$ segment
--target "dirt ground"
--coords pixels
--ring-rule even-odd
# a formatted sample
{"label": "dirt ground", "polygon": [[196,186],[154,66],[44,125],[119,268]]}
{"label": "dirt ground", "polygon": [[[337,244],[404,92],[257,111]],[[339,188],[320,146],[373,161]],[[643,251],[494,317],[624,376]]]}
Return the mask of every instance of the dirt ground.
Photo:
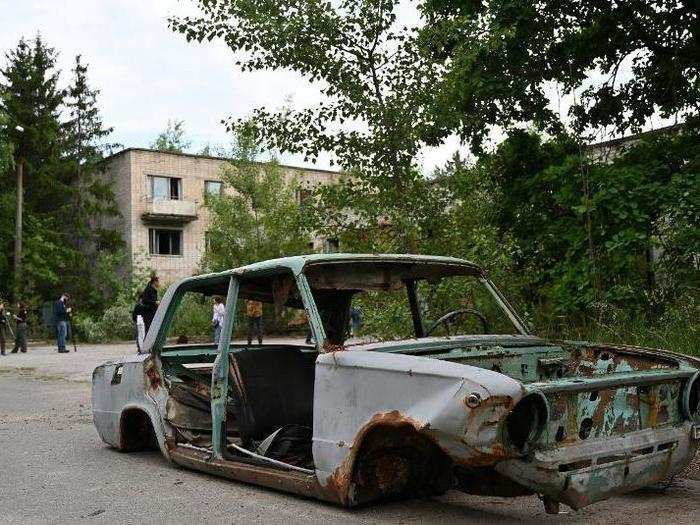
{"label": "dirt ground", "polygon": [[302,523],[418,523],[422,522],[459,523],[602,523],[631,524],[658,523],[697,524],[700,520],[700,473],[697,460],[691,473],[675,480],[668,489],[650,488],[593,505],[579,512],[567,512],[556,516],[546,515],[536,496],[510,499],[470,496],[455,492],[431,500],[413,500],[351,510],[177,468],[169,463],[156,452],[120,453],[103,445],[92,426],[90,403],[90,376],[95,364],[135,351],[133,345],[80,346],[77,353],[59,354],[49,347],[31,346],[28,354],[15,354],[0,358],[0,523],[68,522],[177,523],[204,520],[215,523]]}

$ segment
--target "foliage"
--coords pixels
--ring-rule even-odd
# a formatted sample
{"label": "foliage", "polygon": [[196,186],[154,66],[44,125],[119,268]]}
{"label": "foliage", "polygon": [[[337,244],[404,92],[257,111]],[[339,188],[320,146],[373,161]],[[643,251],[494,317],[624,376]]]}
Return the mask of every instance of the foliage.
{"label": "foliage", "polygon": [[[32,45],[23,39],[18,44],[17,48],[6,54],[7,65],[0,73],[0,109],[7,119],[5,136],[13,146],[15,163],[23,164],[25,186],[24,195],[26,250],[24,257],[27,263],[22,274],[16,277],[11,270],[9,257],[3,261],[7,265],[0,269],[0,289],[7,293],[12,289],[27,290],[41,294],[46,293],[55,282],[57,274],[55,268],[43,268],[44,263],[34,264],[47,254],[63,254],[63,248],[55,233],[56,217],[61,202],[68,193],[67,180],[53,176],[53,170],[59,162],[60,142],[60,128],[59,115],[63,94],[58,87],[58,73],[55,69],[56,54],[38,36]],[[14,172],[6,169],[0,173],[0,188],[3,204],[11,205],[7,212],[15,209],[16,178]],[[13,253],[15,222],[13,218],[1,226],[2,253]],[[32,251],[32,247],[44,249],[43,255]],[[39,281],[33,280],[36,275],[40,277]]]}
{"label": "foliage", "polygon": [[80,342],[91,343],[99,343],[107,341],[107,338],[102,323],[93,319],[93,318],[88,315],[76,315],[73,322],[73,326],[77,333],[78,338]]}
{"label": "foliage", "polygon": [[[105,286],[105,280],[113,276],[122,257],[118,252],[123,243],[117,231],[103,227],[103,219],[118,216],[118,209],[110,185],[102,180],[100,173],[102,160],[118,146],[105,142],[114,129],[104,127],[97,105],[98,91],[90,89],[87,80],[87,67],[77,55],[75,64],[73,80],[67,91],[64,103],[69,119],[62,124],[62,149],[63,153],[61,166],[71,181],[71,194],[65,205],[71,210],[62,227],[67,233],[66,238],[72,250],[71,257],[63,263],[67,267],[61,284],[82,300],[84,309],[101,310],[105,304],[105,299],[114,293],[117,283],[113,282],[111,287]],[[82,271],[71,271],[71,268],[81,268]],[[85,260],[91,260],[93,264],[85,264]]]}
{"label": "foliage", "polygon": [[176,337],[186,336],[191,342],[193,336],[211,336],[212,332],[212,314],[213,302],[211,299],[207,300],[199,294],[188,293],[182,300],[176,312],[174,320],[169,332],[169,336]]}
{"label": "foliage", "polygon": [[436,63],[446,66],[434,107],[426,110],[441,120],[446,132],[455,130],[478,147],[491,125],[509,128],[514,124],[528,122],[548,131],[561,131],[561,126],[549,100],[555,89],[574,97],[571,114],[578,129],[611,125],[620,132],[630,129],[637,131],[655,114],[665,117],[698,113],[698,28],[697,7],[691,2],[635,0],[626,2],[592,2],[585,0],[542,0],[535,2],[515,2],[508,0],[491,0],[484,2],[465,2],[458,0],[426,0],[419,6],[427,22],[421,30],[422,48]]}
{"label": "foliage", "polygon": [[208,196],[207,203],[211,211],[211,224],[207,239],[207,249],[203,263],[207,269],[220,270],[239,266],[266,259],[306,252],[309,248],[310,236],[305,229],[301,210],[296,197],[298,186],[297,181],[287,181],[284,173],[276,162],[259,163],[255,161],[260,151],[252,136],[239,133],[234,150],[234,160],[223,170],[222,180],[227,191],[219,196]]}
{"label": "foliage", "polygon": [[9,124],[6,116],[0,109],[0,130],[3,130],[0,134],[0,174],[5,172],[13,167],[13,145],[8,141],[6,130]]}
{"label": "foliage", "polygon": [[611,306],[607,309],[602,317],[595,318],[591,317],[575,320],[564,318],[543,317],[537,325],[539,335],[576,340],[599,341],[621,344],[627,344],[645,347],[666,349],[686,354],[700,356],[700,325],[697,321],[700,317],[700,301],[697,293],[686,293],[665,304],[662,312],[631,312],[625,309]]}
{"label": "foliage", "polygon": [[131,316],[133,305],[121,303],[116,303],[105,310],[101,320],[101,325],[108,340],[128,339],[132,339],[134,334],[134,325]]}
{"label": "foliage", "polygon": [[[424,111],[425,102],[431,99],[439,68],[423,58],[416,47],[416,31],[402,26],[397,19],[399,0],[377,1],[345,0],[335,3],[312,1],[302,3],[291,0],[232,0],[217,2],[201,0],[197,2],[201,17],[172,19],[171,26],[191,40],[222,38],[234,52],[246,51],[238,63],[244,71],[279,69],[298,71],[318,87],[325,100],[310,109],[294,110],[287,108],[271,112],[264,108],[255,109],[251,120],[230,120],[229,125],[232,129],[252,128],[267,149],[301,154],[308,160],[316,160],[321,152],[331,152],[334,161],[352,173],[353,185],[337,188],[337,199],[362,200],[360,228],[376,231],[380,228],[401,251],[414,250],[411,234],[405,235],[400,223],[414,202],[403,197],[416,191],[420,175],[416,166],[416,155],[431,133],[434,117]],[[352,220],[352,215],[345,215],[346,222]]]}
{"label": "foliage", "polygon": [[[101,219],[118,214],[110,187],[100,181],[98,174],[100,163],[110,146],[104,142],[112,130],[103,126],[96,104],[97,92],[88,88],[86,67],[77,56],[73,80],[66,91],[58,87],[59,74],[55,67],[57,53],[37,36],[32,45],[23,39],[7,56],[7,65],[2,72],[3,81],[0,85],[0,110],[6,117],[7,136],[13,146],[14,164],[22,163],[24,172],[23,256],[20,276],[12,276],[9,257],[0,260],[0,292],[8,292],[15,285],[16,294],[33,305],[55,298],[63,291],[70,291],[82,310],[100,311],[114,291],[105,285],[114,282],[114,260],[121,242],[117,234],[101,227]],[[0,172],[0,250],[10,255],[14,241],[17,178],[6,162]]]}
{"label": "foliage", "polygon": [[191,142],[185,139],[184,121],[180,120],[168,120],[166,129],[158,135],[150,146],[153,149],[166,152],[181,153],[190,148]]}
{"label": "foliage", "polygon": [[[547,304],[559,313],[569,314],[594,310],[606,304],[637,308],[649,307],[654,292],[666,293],[697,278],[697,268],[693,271],[692,254],[700,249],[697,241],[699,189],[697,128],[695,122],[689,122],[681,134],[651,136],[608,164],[582,159],[578,145],[565,137],[544,142],[535,134],[522,132],[513,134],[483,164],[504,193],[497,203],[495,223],[501,233],[515,242],[514,270],[527,277],[524,293],[535,304]],[[676,232],[670,236],[663,233],[669,230]]]}

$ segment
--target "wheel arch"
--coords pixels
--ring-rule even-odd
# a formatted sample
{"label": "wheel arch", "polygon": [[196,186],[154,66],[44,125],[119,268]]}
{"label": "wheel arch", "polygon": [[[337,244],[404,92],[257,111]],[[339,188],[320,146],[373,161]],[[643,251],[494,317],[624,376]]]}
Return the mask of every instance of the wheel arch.
{"label": "wheel arch", "polygon": [[[357,506],[379,500],[402,497],[425,496],[439,494],[448,489],[451,482],[452,470],[452,461],[429,434],[420,430],[409,420],[378,422],[363,429],[353,444],[353,452],[343,468],[347,481],[342,488],[341,498],[349,506]],[[335,472],[337,480],[340,472]]]}
{"label": "wheel arch", "polygon": [[126,452],[155,448],[159,449],[167,459],[170,459],[166,445],[164,432],[157,413],[145,406],[136,404],[131,404],[123,407],[120,413],[119,420],[119,441],[118,450]]}

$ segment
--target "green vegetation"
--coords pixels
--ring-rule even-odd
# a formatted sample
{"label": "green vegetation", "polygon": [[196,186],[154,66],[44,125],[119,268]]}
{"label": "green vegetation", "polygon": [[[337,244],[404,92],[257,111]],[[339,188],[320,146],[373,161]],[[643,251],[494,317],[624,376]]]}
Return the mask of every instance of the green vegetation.
{"label": "green vegetation", "polygon": [[297,201],[298,181],[288,182],[276,161],[261,163],[256,161],[261,152],[251,134],[244,129],[237,134],[229,165],[222,172],[222,182],[230,190],[222,194],[207,196],[207,203],[212,213],[212,221],[207,237],[207,250],[203,263],[205,270],[218,271],[289,254],[298,254],[308,251],[311,238],[302,220],[303,213]]}
{"label": "green vegetation", "polygon": [[[256,108],[250,120],[229,120],[231,130],[251,129],[263,148],[301,154],[312,161],[325,151],[347,171],[340,185],[317,189],[303,207],[307,231],[338,238],[344,251],[413,252],[456,255],[483,263],[537,330],[548,335],[656,344],[687,352],[698,352],[698,275],[700,187],[698,161],[698,65],[691,51],[698,43],[690,5],[634,1],[624,9],[578,0],[539,3],[426,1],[417,3],[422,17],[410,28],[398,23],[399,1],[344,0],[337,3],[291,1],[198,0],[199,16],[171,20],[171,27],[193,41],[221,39],[239,56],[242,70],[294,70],[318,86],[325,98],[323,104],[300,110]],[[637,130],[653,116],[685,118],[682,134],[650,137],[610,163],[592,161],[583,145],[609,125],[616,131]],[[479,158],[470,164],[457,157],[431,178],[421,173],[416,160],[423,145],[439,145],[451,134],[463,139]],[[406,325],[389,304],[381,311],[365,313],[369,323]],[[488,151],[486,138],[496,126],[508,136],[495,150]],[[557,91],[572,108],[567,115],[556,111],[547,94]]]}
{"label": "green vegetation", "polygon": [[191,146],[191,142],[185,139],[184,121],[180,120],[168,120],[166,129],[157,135],[155,139],[150,145],[151,148],[160,151],[176,153],[183,153]]}
{"label": "green vegetation", "polygon": [[[84,311],[102,311],[113,295],[117,277],[113,275],[122,241],[116,233],[95,226],[100,218],[116,216],[117,212],[110,187],[99,180],[99,163],[112,146],[105,142],[112,130],[103,126],[96,104],[97,91],[90,89],[87,82],[87,68],[77,56],[71,81],[66,90],[59,86],[59,73],[55,67],[57,53],[38,37],[32,43],[22,40],[8,53],[5,67],[0,73],[0,114],[3,120],[0,149],[0,269],[0,296],[25,300],[36,310],[44,300],[55,300],[62,291],[69,290]],[[21,257],[15,251],[17,194],[17,176],[15,168],[23,168],[24,204],[21,238],[23,242]],[[12,271],[17,258],[21,264],[19,273]],[[7,149],[11,150],[11,163],[7,159]]]}
{"label": "green vegetation", "polygon": [[436,136],[445,136],[454,131],[479,149],[491,126],[496,125],[508,129],[526,122],[555,135],[565,130],[565,123],[549,100],[553,92],[570,99],[572,123],[577,131],[598,132],[602,126],[611,126],[618,131],[639,131],[653,117],[683,117],[698,113],[697,6],[690,2],[669,2],[662,0],[631,0],[623,3],[580,0],[541,0],[537,2],[440,0],[424,0],[418,4],[425,21],[419,28],[418,46],[431,61],[444,67],[434,98],[428,105],[430,114],[436,116]]}

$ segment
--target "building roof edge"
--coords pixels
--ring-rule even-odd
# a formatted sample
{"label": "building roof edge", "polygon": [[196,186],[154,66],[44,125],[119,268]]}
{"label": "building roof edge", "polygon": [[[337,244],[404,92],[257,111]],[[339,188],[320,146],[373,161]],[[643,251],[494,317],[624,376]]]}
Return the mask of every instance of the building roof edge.
{"label": "building roof edge", "polygon": [[[127,147],[116,152],[104,158],[102,162],[107,162],[112,159],[130,152],[137,152],[154,153],[199,159],[225,161],[234,160],[229,157],[214,156],[189,153],[173,152],[159,150],[150,148],[134,147]],[[309,172],[310,171],[334,174],[339,174],[342,172],[333,170],[309,167],[294,166],[280,163],[279,165],[283,168]],[[256,162],[256,164],[265,164],[262,162]]]}

